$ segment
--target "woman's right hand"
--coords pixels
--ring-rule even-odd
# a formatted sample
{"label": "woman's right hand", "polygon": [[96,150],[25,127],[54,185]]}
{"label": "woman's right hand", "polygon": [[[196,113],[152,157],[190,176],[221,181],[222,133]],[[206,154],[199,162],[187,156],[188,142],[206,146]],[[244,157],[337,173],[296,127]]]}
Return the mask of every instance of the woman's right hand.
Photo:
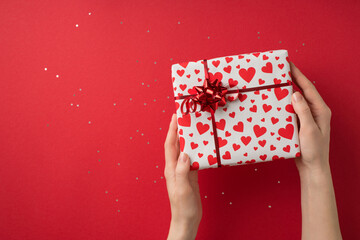
{"label": "woman's right hand", "polygon": [[295,83],[302,89],[304,96],[299,92],[295,92],[292,97],[292,102],[294,109],[298,116],[300,121],[300,127],[299,136],[301,152],[301,156],[296,159],[296,164],[300,174],[308,170],[316,170],[314,171],[323,170],[329,168],[329,153],[330,131],[330,125],[331,113],[330,109],[326,104],[314,86],[300,71],[293,63],[290,63],[292,76]]}
{"label": "woman's right hand", "polygon": [[299,92],[295,92],[292,97],[292,102],[294,109],[298,116],[300,121],[300,128],[299,135],[301,152],[301,156],[295,160],[300,175],[301,191],[302,227],[302,240],[314,239],[338,240],[342,239],[338,218],[335,196],[330,168],[329,159],[330,124],[331,112],[312,83],[307,79],[293,63],[290,63],[294,82],[301,88],[304,96],[302,96]]}

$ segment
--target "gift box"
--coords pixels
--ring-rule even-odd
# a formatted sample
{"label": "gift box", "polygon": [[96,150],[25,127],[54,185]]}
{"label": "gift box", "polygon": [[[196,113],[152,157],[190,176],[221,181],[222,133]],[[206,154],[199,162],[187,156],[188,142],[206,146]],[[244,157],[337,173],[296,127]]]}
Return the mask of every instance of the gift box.
{"label": "gift box", "polygon": [[273,51],[250,53],[182,63],[172,65],[172,78],[178,124],[178,132],[180,144],[180,150],[187,153],[191,161],[191,169],[202,169],[262,162],[296,157],[300,155],[297,120],[294,110],[291,104],[291,96],[293,92],[288,54],[287,50],[275,50]]}

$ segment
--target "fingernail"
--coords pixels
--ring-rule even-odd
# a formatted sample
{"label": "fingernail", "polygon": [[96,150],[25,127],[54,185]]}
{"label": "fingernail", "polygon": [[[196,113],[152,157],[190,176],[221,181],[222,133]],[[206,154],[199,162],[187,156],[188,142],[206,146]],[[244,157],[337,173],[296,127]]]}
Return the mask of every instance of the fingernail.
{"label": "fingernail", "polygon": [[296,92],[292,95],[294,96],[294,100],[295,102],[299,102],[303,99],[302,95],[298,92]]}
{"label": "fingernail", "polygon": [[184,162],[184,164],[187,160],[187,154],[183,152],[181,152],[180,155],[180,161]]}

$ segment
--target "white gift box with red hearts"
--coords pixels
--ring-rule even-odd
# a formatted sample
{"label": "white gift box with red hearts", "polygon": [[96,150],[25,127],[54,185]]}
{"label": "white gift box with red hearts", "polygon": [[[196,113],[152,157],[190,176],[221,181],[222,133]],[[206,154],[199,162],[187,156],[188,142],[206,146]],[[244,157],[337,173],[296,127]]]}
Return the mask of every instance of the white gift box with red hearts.
{"label": "white gift box with red hearts", "polygon": [[[181,151],[189,155],[192,169],[203,169],[224,166],[237,165],[292,158],[300,155],[297,120],[295,113],[291,104],[292,87],[288,54],[286,50],[275,50],[271,51],[245,54],[209,59],[207,61],[208,72],[211,81],[217,79],[221,81],[222,86],[229,90],[240,89],[240,93],[226,94],[226,105],[217,108],[214,114],[216,125],[216,133],[218,137],[218,144],[219,156],[217,156],[211,112],[207,111],[198,111],[183,114],[180,107],[184,99],[175,99],[178,122],[178,131]],[[175,97],[184,97],[196,93],[195,86],[203,86],[205,79],[204,60],[194,62],[189,62],[172,65],[172,76],[174,93]],[[242,88],[250,91],[241,92]]]}

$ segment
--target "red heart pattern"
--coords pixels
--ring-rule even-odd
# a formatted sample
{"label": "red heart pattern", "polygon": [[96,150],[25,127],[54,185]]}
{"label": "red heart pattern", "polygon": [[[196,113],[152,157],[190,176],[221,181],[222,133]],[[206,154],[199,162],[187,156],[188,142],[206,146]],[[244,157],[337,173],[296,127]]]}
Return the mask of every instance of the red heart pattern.
{"label": "red heart pattern", "polygon": [[178,120],[178,124],[181,126],[186,127],[190,127],[191,125],[191,116],[188,114],[184,115],[181,116],[183,117],[179,117]]}
{"label": "red heart pattern", "polygon": [[267,62],[266,65],[261,68],[261,70],[265,73],[272,73],[272,63],[271,62]]}
{"label": "red heart pattern", "polygon": [[283,137],[291,140],[293,136],[294,132],[294,126],[291,124],[287,124],[285,128],[280,128],[278,131],[279,135]]}
{"label": "red heart pattern", "polygon": [[286,97],[289,93],[288,89],[276,88],[274,90],[276,97],[279,101]]}
{"label": "red heart pattern", "polygon": [[231,155],[229,151],[226,151],[224,155],[221,157],[226,160],[228,159],[231,159]]}
{"label": "red heart pattern", "polygon": [[217,129],[224,130],[225,128],[226,120],[224,119],[219,120],[221,121],[216,122],[216,125]]}
{"label": "red heart pattern", "polygon": [[210,126],[207,124],[203,124],[202,122],[198,122],[196,125],[198,131],[200,135],[204,134],[206,132],[210,129]]}
{"label": "red heart pattern", "polygon": [[211,62],[213,63],[212,64],[217,68],[219,66],[220,62],[220,60],[215,60]]}
{"label": "red heart pattern", "polygon": [[259,145],[263,147],[266,145],[266,140],[262,140],[258,141]]}
{"label": "red heart pattern", "polygon": [[253,130],[257,138],[265,134],[267,130],[266,127],[261,127],[258,125],[254,125]]}
{"label": "red heart pattern", "polygon": [[240,149],[240,145],[235,143],[234,142],[233,147],[234,151],[238,151],[236,150]]}
{"label": "red heart pattern", "polygon": [[237,80],[233,80],[231,77],[229,80],[229,86],[230,88],[234,87],[238,85],[238,81]]}
{"label": "red heart pattern", "polygon": [[272,109],[272,106],[271,105],[263,104],[263,109],[265,113],[266,113]]}
{"label": "red heart pattern", "polygon": [[208,156],[208,161],[209,165],[213,165],[217,163],[217,158],[211,155]]}
{"label": "red heart pattern", "polygon": [[[178,118],[180,150],[188,154],[191,161],[191,170],[195,170],[218,167],[217,157],[220,157],[221,164],[225,166],[269,161],[300,156],[300,149],[297,130],[297,119],[291,103],[292,86],[278,88],[266,89],[237,94],[228,94],[225,107],[219,107],[214,116],[216,125],[220,155],[216,155],[213,126],[210,112],[199,111],[199,106],[196,112],[183,115],[180,108],[183,99],[175,100],[175,108]],[[289,82],[290,65],[286,59],[288,53],[284,50],[272,51],[223,57],[208,60],[208,68],[210,80],[219,79],[226,88],[243,89],[262,86]],[[172,65],[172,77],[174,96],[185,96],[189,94],[196,94],[195,87],[202,85],[205,79],[203,62],[201,60],[194,62],[190,62]]]}
{"label": "red heart pattern", "polygon": [[179,138],[180,151],[183,152],[184,151],[185,143],[185,139],[182,137]]}
{"label": "red heart pattern", "polygon": [[247,68],[249,69],[242,68],[239,70],[239,74],[243,80],[244,80],[249,83],[250,83],[250,82],[253,78],[255,74],[256,71],[255,68],[251,67]]}
{"label": "red heart pattern", "polygon": [[185,71],[186,70],[181,69],[183,70],[177,70],[177,74],[181,77],[184,75]]}
{"label": "red heart pattern", "polygon": [[191,142],[191,147],[192,149],[196,149],[199,145],[197,143]]}
{"label": "red heart pattern", "polygon": [[191,166],[190,167],[191,170],[198,170],[199,168],[199,163],[197,162],[193,162]]}
{"label": "red heart pattern", "polygon": [[233,130],[237,131],[238,132],[243,132],[244,125],[243,122],[239,121],[241,122],[239,122],[235,125],[233,126]]}
{"label": "red heart pattern", "polygon": [[227,140],[220,137],[218,137],[219,148],[220,148],[226,145],[227,144]]}
{"label": "red heart pattern", "polygon": [[230,65],[228,66],[223,68],[224,72],[229,73],[231,72],[231,66]]}
{"label": "red heart pattern", "polygon": [[246,136],[242,136],[241,139],[241,140],[245,146],[249,144],[251,140],[251,137],[250,136],[244,137]]}

